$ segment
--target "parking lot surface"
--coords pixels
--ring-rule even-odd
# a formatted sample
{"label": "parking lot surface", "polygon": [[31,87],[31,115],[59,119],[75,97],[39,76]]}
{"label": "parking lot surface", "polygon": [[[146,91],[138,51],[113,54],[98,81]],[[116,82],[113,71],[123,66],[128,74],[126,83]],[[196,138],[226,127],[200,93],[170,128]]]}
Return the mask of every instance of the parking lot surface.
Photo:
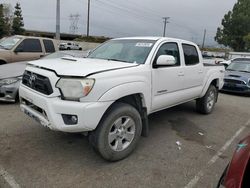
{"label": "parking lot surface", "polygon": [[202,115],[195,112],[195,103],[191,102],[153,114],[149,117],[150,129],[150,135],[147,139],[142,137],[137,148],[134,153],[124,160],[114,163],[110,163],[105,161],[95,153],[88,143],[88,139],[80,134],[70,134],[50,131],[50,130],[41,126],[21,113],[18,105],[0,103],[0,187],[58,187],[62,188],[71,187],[125,187],[171,187],[175,188],[188,187],[204,187],[209,188],[215,187],[225,167],[230,160],[236,145],[240,139],[249,134],[250,130],[249,126],[250,112],[250,97],[225,94],[220,94],[219,99],[214,111],[211,115]]}

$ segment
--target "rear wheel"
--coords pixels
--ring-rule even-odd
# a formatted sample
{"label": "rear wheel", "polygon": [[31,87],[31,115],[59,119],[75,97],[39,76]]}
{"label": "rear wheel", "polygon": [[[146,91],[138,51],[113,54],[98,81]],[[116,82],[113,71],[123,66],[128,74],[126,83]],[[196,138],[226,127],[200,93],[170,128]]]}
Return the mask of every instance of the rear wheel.
{"label": "rear wheel", "polygon": [[90,134],[90,142],[103,158],[109,161],[117,161],[123,159],[129,155],[135,148],[139,140],[141,133],[142,129],[142,125],[141,118],[139,112],[135,108],[130,105],[122,103],[115,103],[111,108],[104,116],[104,117],[99,124],[95,131]]}
{"label": "rear wheel", "polygon": [[197,99],[196,103],[196,107],[197,111],[203,114],[210,114],[213,110],[217,99],[218,93],[218,92],[215,86],[214,85],[210,85],[210,86],[207,91],[204,97],[203,97],[199,99]]}
{"label": "rear wheel", "polygon": [[0,60],[0,65],[6,64],[6,62],[2,60]]}

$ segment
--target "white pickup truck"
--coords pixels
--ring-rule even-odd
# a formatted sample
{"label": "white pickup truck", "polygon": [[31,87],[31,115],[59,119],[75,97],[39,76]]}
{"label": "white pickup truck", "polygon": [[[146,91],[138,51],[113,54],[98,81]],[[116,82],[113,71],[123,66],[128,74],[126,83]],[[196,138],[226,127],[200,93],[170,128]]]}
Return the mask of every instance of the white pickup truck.
{"label": "white pickup truck", "polygon": [[97,48],[86,58],[65,58],[49,60],[40,60],[29,63],[24,73],[20,89],[20,107],[23,112],[45,126],[53,130],[68,132],[86,132],[89,137],[89,141],[104,159],[111,161],[121,160],[127,156],[135,149],[140,137],[148,135],[148,115],[167,108],[196,99],[196,109],[203,114],[211,114],[218,97],[218,90],[223,87],[224,66],[203,65],[201,53],[194,43],[178,39],[153,37],[138,37],[136,38],[123,38],[110,40]]}

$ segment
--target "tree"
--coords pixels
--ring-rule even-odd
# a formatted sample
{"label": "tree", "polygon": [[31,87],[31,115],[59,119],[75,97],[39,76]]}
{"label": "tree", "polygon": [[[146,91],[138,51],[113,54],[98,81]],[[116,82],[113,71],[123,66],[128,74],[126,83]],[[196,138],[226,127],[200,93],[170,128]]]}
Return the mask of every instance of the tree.
{"label": "tree", "polygon": [[11,35],[11,30],[13,18],[13,14],[12,7],[10,4],[4,4],[3,8],[3,12],[5,19],[6,26],[7,30],[7,35]]}
{"label": "tree", "polygon": [[7,25],[6,22],[4,14],[4,8],[3,4],[0,4],[0,38],[1,38],[7,35],[8,33]]}
{"label": "tree", "polygon": [[21,8],[20,3],[16,3],[14,14],[14,16],[12,24],[12,34],[23,34],[25,30],[23,27],[24,27],[23,17],[22,16],[22,12]]}
{"label": "tree", "polygon": [[236,51],[243,51],[248,50],[246,44],[246,40],[244,39],[250,32],[250,0],[238,0],[238,2],[234,5],[233,10],[228,12],[224,17],[222,20],[221,24],[222,26],[217,29],[217,33],[215,37],[215,40],[219,43],[232,48]]}
{"label": "tree", "polygon": [[250,33],[243,38],[243,39],[246,45],[246,50],[249,51],[250,51]]}

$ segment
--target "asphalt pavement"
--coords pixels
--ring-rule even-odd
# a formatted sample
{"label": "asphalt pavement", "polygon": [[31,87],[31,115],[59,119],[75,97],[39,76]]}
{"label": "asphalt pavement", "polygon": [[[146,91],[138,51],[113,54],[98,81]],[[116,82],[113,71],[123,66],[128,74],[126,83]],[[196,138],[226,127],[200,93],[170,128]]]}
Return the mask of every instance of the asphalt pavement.
{"label": "asphalt pavement", "polygon": [[89,187],[98,188],[106,187],[111,188],[115,187],[124,188],[131,187],[166,188],[189,188],[194,187],[201,188],[211,188],[215,187],[225,167],[230,160],[236,145],[243,137],[249,134],[250,130],[250,97],[225,94],[220,94],[218,102],[213,113],[209,115],[202,115],[195,112],[195,103],[191,102],[153,114],[149,117],[150,129],[150,135],[147,139],[142,137],[138,146],[134,153],[124,160],[118,162],[112,163],[104,161],[90,146],[87,138],[80,134],[71,134],[52,131],[43,127],[20,112],[18,104],[0,104],[0,187],[23,187],[31,188],[58,187],[62,188],[71,187]]}

